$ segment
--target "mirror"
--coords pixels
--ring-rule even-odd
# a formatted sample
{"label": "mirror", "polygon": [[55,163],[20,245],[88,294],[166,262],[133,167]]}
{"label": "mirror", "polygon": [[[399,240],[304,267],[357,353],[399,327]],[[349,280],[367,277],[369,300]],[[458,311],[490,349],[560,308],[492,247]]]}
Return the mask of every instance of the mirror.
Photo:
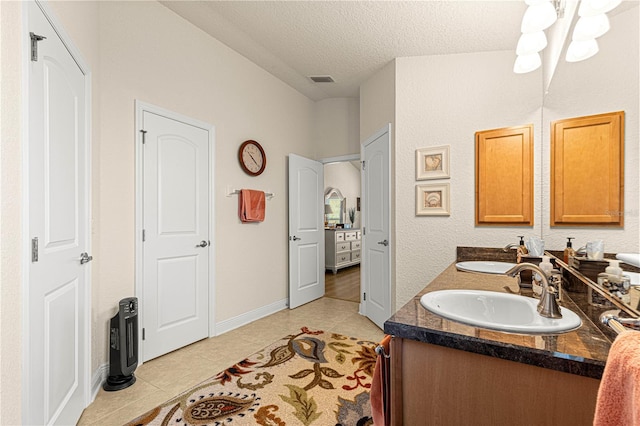
{"label": "mirror", "polygon": [[[541,127],[542,139],[536,146],[540,156],[540,198],[540,217],[535,218],[541,225],[541,235],[547,249],[564,249],[567,237],[574,237],[574,248],[582,247],[590,240],[603,239],[605,243],[605,253],[640,252],[640,243],[637,230],[640,225],[640,186],[637,166],[640,150],[638,119],[639,115],[639,95],[638,91],[639,71],[638,43],[639,37],[639,7],[637,2],[625,2],[608,13],[611,30],[597,40],[600,51],[594,56],[581,62],[567,62],[565,58],[566,44],[563,50],[547,92],[543,96]],[[625,115],[624,144],[624,205],[621,212],[613,212],[624,217],[624,226],[619,228],[592,226],[551,226],[550,207],[551,203],[550,184],[550,131],[552,122],[569,118],[606,113],[624,110]],[[595,164],[583,164],[592,177],[597,178],[599,170]],[[601,200],[592,200],[595,204]]]}
{"label": "mirror", "polygon": [[[589,240],[604,239],[606,253],[632,252],[637,254],[640,250],[640,239],[638,233],[640,226],[640,178],[637,165],[640,157],[639,122],[639,21],[640,14],[638,2],[624,2],[608,14],[611,30],[597,40],[600,50],[595,56],[580,62],[569,62],[565,60],[566,49],[565,45],[548,89],[543,98],[541,126],[541,143],[536,142],[536,149],[540,156],[540,196],[535,202],[541,202],[540,217],[535,218],[541,225],[541,233],[547,249],[564,249],[566,237],[574,237],[574,248],[583,247]],[[618,229],[594,226],[550,226],[550,131],[552,122],[570,118],[607,113],[623,110],[625,114],[624,143],[624,204],[620,212],[614,212],[624,217],[624,226]],[[598,178],[598,167],[593,164],[583,164],[591,176]],[[634,289],[630,292],[635,296],[640,296],[640,291]],[[633,303],[636,308],[639,300],[635,297]],[[633,269],[622,263],[623,269]],[[633,310],[636,315],[640,314],[637,309]]]}
{"label": "mirror", "polygon": [[334,227],[338,224],[343,224],[345,216],[345,200],[339,189],[335,188],[327,188],[325,191],[325,227]]}

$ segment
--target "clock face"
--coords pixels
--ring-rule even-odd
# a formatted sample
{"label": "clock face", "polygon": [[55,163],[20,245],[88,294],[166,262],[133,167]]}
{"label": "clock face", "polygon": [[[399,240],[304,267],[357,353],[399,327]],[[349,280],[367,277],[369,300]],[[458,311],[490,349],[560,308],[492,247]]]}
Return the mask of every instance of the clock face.
{"label": "clock face", "polygon": [[255,176],[260,175],[264,170],[266,166],[266,157],[263,149],[258,142],[252,140],[248,140],[241,145],[239,151],[239,159],[241,166],[246,173]]}

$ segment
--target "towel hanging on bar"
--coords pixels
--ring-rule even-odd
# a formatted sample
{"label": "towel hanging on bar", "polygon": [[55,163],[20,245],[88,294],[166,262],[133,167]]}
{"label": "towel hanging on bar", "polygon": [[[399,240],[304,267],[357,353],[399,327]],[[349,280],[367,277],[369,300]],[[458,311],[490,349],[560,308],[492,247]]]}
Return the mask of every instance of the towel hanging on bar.
{"label": "towel hanging on bar", "polygon": [[266,207],[265,200],[265,193],[261,191],[246,189],[241,189],[239,197],[239,209],[238,211],[241,222],[245,223],[252,222],[263,222],[265,218],[265,211]]}
{"label": "towel hanging on bar", "polygon": [[390,390],[390,347],[391,335],[385,335],[383,339],[374,351],[378,354],[376,361],[370,395],[370,402],[372,410],[372,416],[375,425],[385,426],[390,425],[391,412]]}

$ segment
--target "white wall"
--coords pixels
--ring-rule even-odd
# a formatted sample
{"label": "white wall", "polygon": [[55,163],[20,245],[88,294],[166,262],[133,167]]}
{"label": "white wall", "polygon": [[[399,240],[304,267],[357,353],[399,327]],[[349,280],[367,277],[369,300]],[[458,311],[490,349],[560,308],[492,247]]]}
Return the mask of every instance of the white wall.
{"label": "white wall", "polygon": [[359,136],[359,98],[329,98],[315,102],[313,109],[313,141],[315,149],[315,158],[319,159],[360,153]]}
{"label": "white wall", "polygon": [[[357,198],[361,196],[361,186],[360,169],[355,166],[350,162],[342,162],[338,163],[324,164],[324,186],[325,192],[329,187],[339,189],[346,201],[344,223],[350,223],[348,214],[349,208],[356,208],[357,202]],[[359,220],[360,212],[356,211],[354,227],[359,227]]]}
{"label": "white wall", "polygon": [[[397,307],[402,306],[444,269],[455,260],[457,246],[502,247],[508,243],[517,242],[516,235],[540,235],[539,209],[536,202],[534,227],[475,227],[475,175],[474,171],[475,131],[534,123],[534,144],[540,144],[541,72],[519,75],[512,72],[514,56],[512,51],[495,52],[404,58],[396,58],[396,133],[395,146],[396,236],[396,265]],[[415,149],[440,145],[450,145],[451,179],[434,181],[415,181]],[[451,190],[451,216],[415,216],[415,185],[430,182],[449,182]],[[534,178],[534,192],[538,197],[540,176],[536,171]],[[535,165],[540,164],[537,153],[534,157]]]}
{"label": "white wall", "polygon": [[22,143],[21,114],[22,104],[21,93],[22,53],[21,44],[23,35],[22,24],[22,4],[18,2],[0,2],[0,208],[0,387],[0,425],[21,424],[21,406],[22,308],[22,234],[21,230],[22,224]]}
{"label": "white wall", "polygon": [[[560,119],[618,111],[625,111],[624,171],[624,229],[611,229],[600,227],[568,227],[550,228],[550,192],[548,179],[544,179],[543,196],[543,237],[547,246],[557,248],[565,246],[566,237],[575,237],[574,248],[582,246],[592,239],[604,239],[606,252],[638,252],[640,248],[640,180],[639,100],[639,22],[640,8],[637,4],[634,8],[610,17],[611,30],[598,40],[600,53],[585,61],[570,64],[561,58],[547,96],[544,100],[544,143],[543,166],[544,176],[548,176],[550,169],[550,136],[551,122]],[[595,176],[599,172],[596,165],[585,165]]]}

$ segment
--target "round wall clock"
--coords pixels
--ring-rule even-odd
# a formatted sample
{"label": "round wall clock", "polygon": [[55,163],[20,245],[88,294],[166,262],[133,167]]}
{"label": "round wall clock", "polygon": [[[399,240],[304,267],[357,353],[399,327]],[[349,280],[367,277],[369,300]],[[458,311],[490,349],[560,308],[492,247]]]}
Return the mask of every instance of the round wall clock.
{"label": "round wall clock", "polygon": [[253,140],[247,140],[241,144],[238,154],[239,161],[242,168],[247,174],[254,176],[260,175],[264,170],[266,166],[266,158],[265,151],[259,143]]}

